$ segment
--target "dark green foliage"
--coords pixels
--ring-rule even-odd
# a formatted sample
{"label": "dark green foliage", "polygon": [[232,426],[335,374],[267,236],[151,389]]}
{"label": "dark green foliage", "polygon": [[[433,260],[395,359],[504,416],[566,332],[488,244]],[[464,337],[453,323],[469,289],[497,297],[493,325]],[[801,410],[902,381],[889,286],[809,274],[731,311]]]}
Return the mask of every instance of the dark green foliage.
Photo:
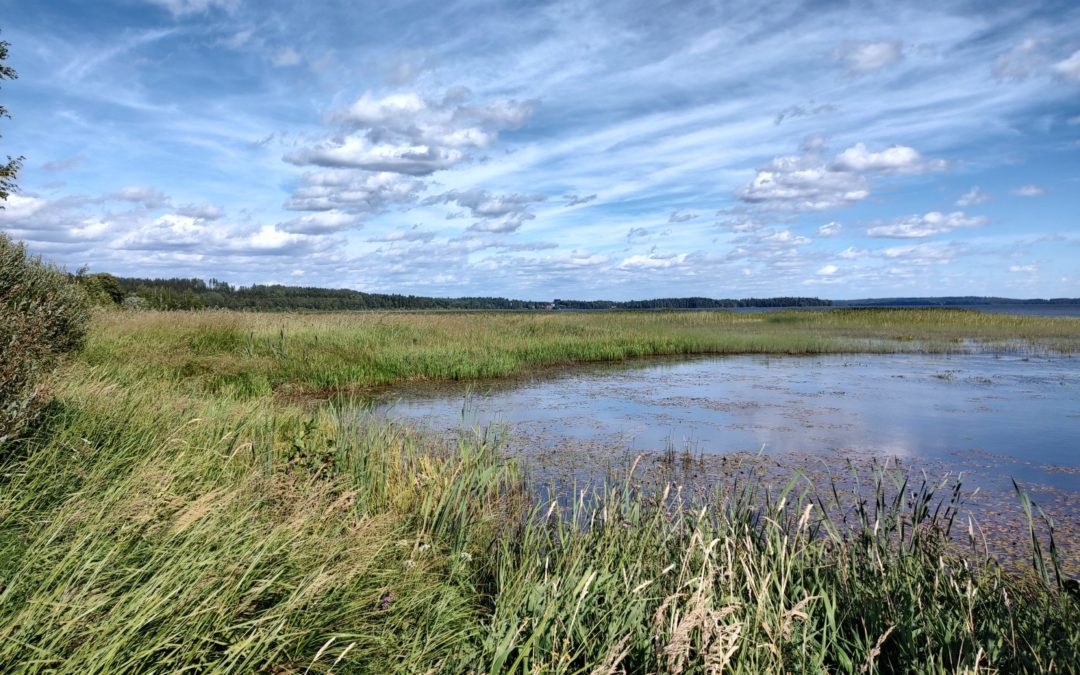
{"label": "dark green foliage", "polygon": [[64,272],[28,254],[25,247],[0,232],[0,352],[3,356],[0,362],[0,443],[16,432],[33,416],[44,401],[43,380],[56,364],[61,355],[79,346],[85,333],[88,317],[86,295]]}
{"label": "dark green foliage", "polygon": [[[9,154],[5,163],[0,163],[0,201],[6,200],[9,194],[16,189],[14,180],[20,168],[23,157],[12,158]],[[8,66],[4,62],[8,56],[9,43],[0,40],[0,80],[18,78],[15,70]],[[0,118],[10,117],[6,108],[0,103]],[[1,203],[0,208],[4,208]]]}
{"label": "dark green foliage", "polygon": [[86,274],[85,270],[80,270],[75,276],[75,280],[85,291],[90,301],[96,305],[109,306],[121,304],[126,296],[117,278],[108,273]]}
{"label": "dark green foliage", "polygon": [[788,297],[756,299],[667,298],[631,301],[588,301],[556,300],[552,302],[508,299],[500,297],[475,297],[441,298],[395,294],[375,294],[346,289],[334,289],[272,285],[233,286],[223,281],[179,278],[164,279],[118,278],[124,296],[142,298],[147,308],[168,310],[207,308],[218,308],[269,311],[284,310],[370,310],[393,309],[422,310],[530,310],[561,309],[572,310],[649,309],[718,309],[722,308],[828,306],[832,302],[815,298]]}

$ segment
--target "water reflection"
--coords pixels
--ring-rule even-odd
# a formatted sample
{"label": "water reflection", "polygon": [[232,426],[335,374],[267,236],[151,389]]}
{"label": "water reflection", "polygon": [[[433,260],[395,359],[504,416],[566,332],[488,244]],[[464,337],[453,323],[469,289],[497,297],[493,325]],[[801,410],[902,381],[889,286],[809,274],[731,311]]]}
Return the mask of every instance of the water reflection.
{"label": "water reflection", "polygon": [[988,458],[1015,477],[1080,492],[1080,479],[1074,469],[1080,467],[1080,359],[1065,356],[967,355],[874,355],[782,358],[753,356],[659,360],[612,366],[592,366],[481,385],[408,386],[382,393],[375,412],[441,432],[460,429],[462,424],[482,426],[503,422],[511,428],[511,447],[524,452],[583,444],[657,453],[671,447],[707,454],[763,450],[768,454],[857,452],[881,457],[930,458],[958,468]]}

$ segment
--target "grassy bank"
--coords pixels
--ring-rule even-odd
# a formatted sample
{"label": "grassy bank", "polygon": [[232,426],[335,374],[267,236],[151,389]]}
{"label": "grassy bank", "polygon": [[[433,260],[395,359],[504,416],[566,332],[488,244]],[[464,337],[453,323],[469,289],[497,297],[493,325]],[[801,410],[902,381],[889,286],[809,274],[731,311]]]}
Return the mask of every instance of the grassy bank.
{"label": "grassy bank", "polygon": [[531,313],[409,313],[256,314],[228,312],[172,313],[106,313],[99,315],[82,357],[85,362],[105,369],[110,377],[126,383],[150,378],[181,382],[203,390],[249,396],[281,391],[337,391],[414,379],[467,379],[513,375],[534,367],[586,361],[611,361],[647,356],[681,354],[803,354],[922,351],[945,352],[962,350],[967,340],[1003,349],[1034,347],[1065,352],[1080,352],[1080,320],[989,314],[960,310],[875,310],[871,309],[745,314],[726,312]]}
{"label": "grassy bank", "polygon": [[[519,474],[479,439],[451,447],[326,406],[312,412],[270,392],[332,386],[367,385],[407,377],[460,377],[478,367],[491,374],[591,355],[638,356],[632,346],[720,345],[716,327],[742,325],[743,318],[718,315],[537,316],[132,314],[99,316],[84,351],[53,385],[53,401],[33,433],[0,447],[0,670],[7,672],[538,672],[928,672],[981,671],[1076,672],[1080,658],[1080,602],[1060,587],[1047,540],[1031,575],[1007,575],[973,549],[961,558],[944,545],[956,508],[949,490],[877,488],[877,503],[839,494],[816,504],[797,482],[766,500],[752,485],[727,485],[706,504],[687,503],[676,490],[663,495],[637,493],[628,480],[577,500],[569,513],[534,504]],[[780,314],[781,321],[730,329],[746,345],[772,325],[808,340],[876,340],[898,326],[799,328],[803,315]],[[903,333],[947,342],[957,335],[993,340],[1017,337],[962,314],[953,334],[929,317],[920,333],[912,320]],[[1052,326],[1033,325],[1023,338],[1068,341]],[[875,322],[858,314],[824,321]],[[820,517],[839,510],[851,515],[847,522]]]}

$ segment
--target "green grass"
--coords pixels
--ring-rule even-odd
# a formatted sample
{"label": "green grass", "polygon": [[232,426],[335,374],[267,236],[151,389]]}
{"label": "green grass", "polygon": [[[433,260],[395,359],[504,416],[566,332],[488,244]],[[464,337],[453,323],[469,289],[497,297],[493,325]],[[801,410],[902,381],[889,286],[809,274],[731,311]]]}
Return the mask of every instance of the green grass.
{"label": "green grass", "polygon": [[[1033,512],[1032,538],[1043,546],[1029,575],[1006,574],[974,546],[962,556],[946,543],[958,509],[950,486],[907,486],[891,472],[874,475],[870,502],[795,480],[766,495],[765,486],[726,485],[704,503],[637,490],[629,478],[567,499],[567,505],[536,504],[522,476],[479,438],[451,445],[358,416],[350,406],[309,408],[270,391],[304,391],[323,386],[315,374],[339,364],[336,386],[368,385],[405,378],[496,374],[593,355],[636,356],[613,346],[684,346],[744,320],[720,315],[365,315],[273,316],[212,313],[99,316],[85,351],[54,384],[54,400],[33,433],[0,447],[0,671],[17,673],[218,672],[316,673],[423,672],[645,673],[762,672],[1076,672],[1080,661],[1080,602],[1060,584],[1051,544]],[[942,327],[930,319],[919,329],[912,313],[909,324],[874,328],[949,341],[951,329],[981,339],[1009,339],[1001,324]],[[835,323],[791,334],[793,339],[877,339]],[[774,330],[768,317],[730,331],[752,345],[754,330]],[[1035,323],[1025,338],[1059,340],[1055,327]],[[901,321],[856,315],[832,322]],[[220,383],[226,372],[251,384]]]}
{"label": "green grass", "polygon": [[332,392],[417,379],[473,379],[514,375],[532,368],[590,361],[615,361],[648,356],[688,354],[810,354],[863,352],[960,351],[967,340],[997,349],[1041,348],[1064,352],[1080,352],[1080,320],[990,314],[961,310],[860,310],[796,311],[743,314],[723,312],[510,313],[380,313],[266,314],[228,312],[172,313],[105,313],[98,316],[82,358],[123,383],[151,378],[182,382],[199,390],[251,396],[274,392]]}

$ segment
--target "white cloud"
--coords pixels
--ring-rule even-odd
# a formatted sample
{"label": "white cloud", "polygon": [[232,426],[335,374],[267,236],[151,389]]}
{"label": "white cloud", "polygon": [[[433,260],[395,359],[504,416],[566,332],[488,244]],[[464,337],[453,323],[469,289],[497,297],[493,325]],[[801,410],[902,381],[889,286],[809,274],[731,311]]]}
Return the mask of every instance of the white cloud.
{"label": "white cloud", "polygon": [[837,171],[803,157],[779,157],[757,173],[752,182],[740,191],[739,198],[746,202],[763,204],[780,209],[813,211],[834,208],[865,199],[870,193],[869,181],[862,175],[854,172]]}
{"label": "white cloud", "polygon": [[345,126],[346,134],[339,133],[316,145],[289,153],[284,159],[295,164],[312,164],[328,167],[345,167],[422,176],[453,167],[470,159],[469,150],[488,148],[497,140],[499,131],[521,127],[532,113],[535,104],[508,99],[493,100],[483,104],[468,104],[471,93],[462,87],[449,90],[440,101],[429,100],[415,93],[398,93],[379,98],[367,93],[348,107],[331,115],[328,121]]}
{"label": "white cloud", "polygon": [[838,255],[841,259],[848,260],[853,260],[870,256],[871,252],[864,249],[861,249],[851,246],[840,252]]}
{"label": "white cloud", "polygon": [[802,211],[824,210],[847,205],[867,198],[871,192],[868,174],[912,174],[945,169],[946,163],[940,160],[928,160],[912,147],[895,146],[876,152],[869,150],[864,143],[857,143],[838,154],[829,162],[820,157],[825,145],[816,138],[803,155],[779,157],[758,171],[754,179],[738,193],[739,198],[746,202],[763,204],[771,208]]}
{"label": "white cloud", "polygon": [[412,203],[424,188],[424,184],[416,179],[389,172],[371,172],[356,170],[330,170],[305,173],[300,180],[300,184],[285,205],[287,209],[301,211],[322,211],[335,209],[352,213],[380,213],[391,206]]}
{"label": "white cloud", "polygon": [[899,62],[903,59],[903,50],[902,43],[898,41],[879,41],[877,42],[865,42],[853,45],[847,49],[841,50],[838,54],[846,63],[850,73],[860,75],[869,73]]}
{"label": "white cloud", "polygon": [[634,255],[626,258],[618,264],[618,268],[622,270],[661,269],[665,269],[681,265],[686,261],[687,254],[664,254]]}
{"label": "white cloud", "polygon": [[895,173],[921,173],[946,169],[946,163],[942,160],[925,160],[917,150],[904,146],[894,146],[878,152],[869,151],[864,143],[858,143],[836,156],[832,164],[833,168],[842,171]]}
{"label": "white cloud", "polygon": [[326,234],[349,229],[358,229],[361,225],[361,220],[358,216],[334,210],[327,210],[313,213],[285,222],[280,225],[282,231],[287,232],[305,234]]}
{"label": "white cloud", "polygon": [[471,231],[494,233],[507,233],[517,231],[524,222],[536,218],[529,210],[529,205],[546,200],[544,195],[525,195],[516,193],[498,194],[480,189],[472,189],[460,191],[452,191],[426,199],[424,203],[428,205],[454,203],[468,210],[471,218],[481,219],[469,227]]}
{"label": "white cloud", "polygon": [[288,67],[298,65],[302,62],[302,57],[296,50],[291,47],[287,47],[282,49],[275,53],[271,60],[272,64],[276,67]]}
{"label": "white cloud", "polygon": [[421,176],[452,167],[468,158],[459,150],[422,145],[397,146],[386,144],[372,145],[363,137],[351,136],[342,142],[328,141],[316,147],[303,149],[286,155],[284,160],[297,165],[314,165],[332,168],[355,168],[378,172],[387,172]]}
{"label": "white cloud", "polygon": [[1012,194],[1023,197],[1036,197],[1046,195],[1046,189],[1041,186],[1033,184],[1027,184],[1013,190]]}
{"label": "white cloud", "polygon": [[988,202],[991,198],[989,194],[984,191],[978,186],[973,186],[970,190],[961,196],[956,202],[956,206],[963,208],[970,206]]}
{"label": "white cloud", "polygon": [[1069,57],[1052,65],[1052,70],[1059,76],[1066,79],[1076,81],[1080,81],[1080,50],[1077,50]]}
{"label": "white cloud", "polygon": [[10,194],[4,204],[4,208],[0,210],[0,224],[18,224],[26,221],[44,209],[48,204],[47,200],[31,195]]}
{"label": "white cloud", "polygon": [[896,238],[923,238],[950,232],[956,229],[978,227],[987,223],[988,219],[980,216],[976,217],[968,216],[959,211],[946,214],[934,211],[923,215],[913,215],[897,220],[892,223],[868,228],[867,235],[871,237]]}
{"label": "white cloud", "polygon": [[835,265],[830,264],[824,266],[817,270],[816,274],[820,276],[831,276],[836,274],[840,269]]}
{"label": "white cloud", "polygon": [[1015,273],[1027,273],[1032,274],[1038,272],[1039,268],[1037,264],[1029,264],[1025,265],[1013,265],[1009,267],[1009,271]]}
{"label": "white cloud", "polygon": [[903,260],[908,263],[916,265],[942,265],[951,263],[956,257],[962,254],[963,250],[954,245],[938,243],[923,243],[921,244],[886,248],[882,252],[887,259]]}
{"label": "white cloud", "polygon": [[825,237],[830,237],[839,235],[842,230],[842,225],[834,221],[822,225],[818,227],[817,232],[818,236]]}
{"label": "white cloud", "polygon": [[782,229],[778,230],[771,230],[759,233],[756,240],[763,243],[796,246],[809,244],[813,241],[806,237],[795,234],[787,229]]}

